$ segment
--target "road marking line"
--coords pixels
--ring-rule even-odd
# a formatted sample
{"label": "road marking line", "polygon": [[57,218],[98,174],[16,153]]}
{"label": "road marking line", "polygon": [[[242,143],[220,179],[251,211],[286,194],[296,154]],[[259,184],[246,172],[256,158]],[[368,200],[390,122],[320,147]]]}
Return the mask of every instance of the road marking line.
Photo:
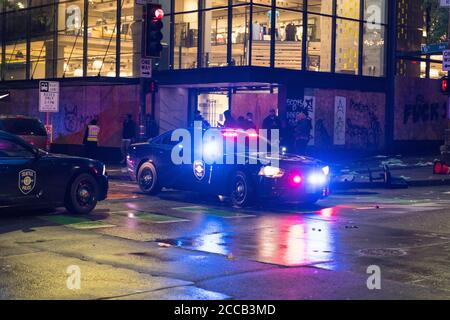
{"label": "road marking line", "polygon": [[39,217],[50,222],[61,225],[66,227],[70,227],[76,229],[84,229],[84,230],[104,228],[109,228],[116,227],[116,225],[106,223],[102,221],[91,220],[89,219],[77,217],[56,215],[52,216],[45,216]]}
{"label": "road marking line", "polygon": [[210,208],[202,206],[189,206],[185,207],[176,207],[171,209],[184,212],[211,215],[227,219],[243,218],[247,218],[256,217],[256,215],[246,214],[239,213],[227,210],[222,209]]}
{"label": "road marking line", "polygon": [[108,212],[111,214],[117,214],[132,219],[138,219],[144,221],[148,221],[152,223],[162,224],[165,223],[189,222],[191,220],[176,217],[172,216],[169,216],[157,213],[148,212],[140,210],[124,210],[122,211]]}

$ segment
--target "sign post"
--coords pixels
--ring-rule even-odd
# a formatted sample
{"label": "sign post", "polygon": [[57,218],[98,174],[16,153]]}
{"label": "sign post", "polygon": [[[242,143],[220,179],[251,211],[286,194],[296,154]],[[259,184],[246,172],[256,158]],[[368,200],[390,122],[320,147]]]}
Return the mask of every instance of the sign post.
{"label": "sign post", "polygon": [[55,113],[59,112],[59,101],[60,89],[59,82],[53,81],[39,81],[39,112],[43,112],[46,113],[46,125],[45,125],[49,139],[50,143],[52,142],[53,130],[52,125],[50,119],[50,113]]}
{"label": "sign post", "polygon": [[144,78],[152,78],[152,60],[147,58],[141,58],[141,77]]}

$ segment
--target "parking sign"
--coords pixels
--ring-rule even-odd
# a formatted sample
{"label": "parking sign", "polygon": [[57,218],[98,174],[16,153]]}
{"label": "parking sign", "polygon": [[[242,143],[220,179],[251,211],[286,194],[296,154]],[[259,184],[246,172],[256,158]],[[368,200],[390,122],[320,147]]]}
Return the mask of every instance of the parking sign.
{"label": "parking sign", "polygon": [[52,112],[56,113],[59,112],[59,82],[53,81],[39,81],[39,112]]}

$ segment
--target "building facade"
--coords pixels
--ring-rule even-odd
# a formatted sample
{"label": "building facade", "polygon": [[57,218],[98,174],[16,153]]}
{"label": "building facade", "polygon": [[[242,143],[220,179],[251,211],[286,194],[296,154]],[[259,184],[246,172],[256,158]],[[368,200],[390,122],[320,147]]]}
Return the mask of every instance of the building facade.
{"label": "building facade", "polygon": [[32,114],[44,118],[38,111],[38,79],[55,79],[61,82],[60,111],[51,116],[56,146],[81,144],[84,127],[91,118],[98,117],[102,128],[99,145],[113,148],[119,145],[122,119],[126,113],[133,113],[137,120],[147,113],[157,121],[160,132],[189,124],[197,108],[213,126],[223,121],[223,112],[230,108],[235,118],[252,111],[258,126],[271,108],[276,108],[288,131],[299,112],[305,112],[313,122],[311,145],[319,149],[368,150],[375,152],[395,145],[421,142],[438,144],[442,139],[447,117],[447,103],[439,94],[437,78],[444,74],[439,68],[439,56],[417,54],[426,39],[427,11],[419,0],[161,0],[164,11],[164,47],[161,59],[155,60],[153,76],[158,82],[158,93],[145,95],[146,82],[139,78],[144,24],[143,7],[132,0],[84,0],[68,1],[46,0],[2,0],[0,25],[1,45],[0,90],[10,93],[8,99],[0,100],[0,113]]}

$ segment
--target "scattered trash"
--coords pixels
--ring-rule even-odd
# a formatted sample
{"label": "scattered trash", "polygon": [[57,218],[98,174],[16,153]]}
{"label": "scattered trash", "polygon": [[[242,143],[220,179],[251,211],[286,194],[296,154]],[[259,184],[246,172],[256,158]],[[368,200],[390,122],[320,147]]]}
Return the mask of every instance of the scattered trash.
{"label": "scattered trash", "polygon": [[434,166],[432,165],[435,163],[431,162],[427,162],[419,161],[419,162],[415,164],[415,166],[420,167]]}
{"label": "scattered trash", "polygon": [[398,159],[391,158],[385,161],[382,161],[380,167],[388,166],[393,167],[407,167],[407,163],[406,165],[402,160]]}
{"label": "scattered trash", "polygon": [[362,249],[358,251],[358,254],[362,256],[382,257],[385,256],[403,256],[407,254],[406,250],[394,248],[370,248],[368,249]]}
{"label": "scattered trash", "polygon": [[227,255],[227,259],[230,260],[235,260],[236,259],[234,255],[231,253]]}
{"label": "scattered trash", "polygon": [[355,179],[355,175],[350,174],[346,174],[344,175],[343,175],[339,177],[339,181],[344,182],[353,182]]}
{"label": "scattered trash", "polygon": [[159,247],[168,248],[172,246],[172,245],[167,243],[159,242],[158,245]]}

